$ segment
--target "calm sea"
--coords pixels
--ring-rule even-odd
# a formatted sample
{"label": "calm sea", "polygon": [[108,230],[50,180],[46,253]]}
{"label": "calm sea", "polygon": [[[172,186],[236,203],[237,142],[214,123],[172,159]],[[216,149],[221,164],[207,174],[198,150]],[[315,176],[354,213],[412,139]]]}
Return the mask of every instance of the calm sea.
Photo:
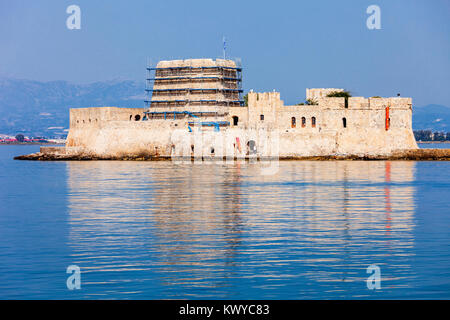
{"label": "calm sea", "polygon": [[[450,299],[450,162],[372,161],[283,161],[273,175],[262,175],[263,163],[205,164],[175,164],[171,162],[119,162],[115,161],[55,162],[13,161],[13,156],[38,151],[38,146],[0,146],[0,299],[206,299],[210,298],[233,299],[385,299]],[[81,269],[81,290],[68,290],[66,268],[75,264]],[[369,290],[366,283],[369,264],[380,267],[381,289]]]}

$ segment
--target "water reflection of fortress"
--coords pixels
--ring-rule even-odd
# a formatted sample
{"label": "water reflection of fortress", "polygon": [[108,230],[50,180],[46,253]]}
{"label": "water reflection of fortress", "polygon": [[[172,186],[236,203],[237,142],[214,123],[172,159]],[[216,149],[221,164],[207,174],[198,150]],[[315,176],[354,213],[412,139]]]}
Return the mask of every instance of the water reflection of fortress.
{"label": "water reflection of fortress", "polygon": [[[403,256],[413,244],[414,212],[414,162],[304,162],[281,162],[278,173],[272,176],[259,175],[261,164],[234,164],[229,166],[203,165],[177,166],[164,162],[68,162],[68,178],[71,233],[70,242],[75,254],[83,252],[93,259],[107,248],[125,254],[138,250],[148,253],[148,264],[139,268],[156,267],[167,274],[167,282],[191,283],[217,276],[217,272],[231,278],[229,267],[251,261],[292,262],[292,255],[304,246],[314,253],[300,263],[311,264],[348,265],[355,256],[360,260],[365,258],[360,251],[371,251],[371,258],[388,254]],[[180,265],[188,275],[179,275]],[[103,265],[91,268],[107,268]]]}

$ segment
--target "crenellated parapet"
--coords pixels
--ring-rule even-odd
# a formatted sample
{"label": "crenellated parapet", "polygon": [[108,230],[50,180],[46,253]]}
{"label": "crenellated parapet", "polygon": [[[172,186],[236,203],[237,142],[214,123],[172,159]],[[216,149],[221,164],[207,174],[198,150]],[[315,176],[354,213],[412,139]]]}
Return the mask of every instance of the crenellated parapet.
{"label": "crenellated parapet", "polygon": [[341,88],[307,88],[306,91],[306,100],[317,101],[319,99],[327,97],[327,95],[333,92],[342,92],[345,90]]}
{"label": "crenellated parapet", "polygon": [[98,126],[105,123],[113,121],[139,121],[143,119],[145,108],[129,108],[107,107],[93,107],[89,108],[74,108],[70,109],[70,128],[80,128],[87,127]]}
{"label": "crenellated parapet", "polygon": [[[298,141],[291,147],[295,149],[295,144],[299,146],[308,141],[313,145],[320,146],[333,153],[339,150],[346,152],[355,152],[368,151],[372,149],[385,150],[417,147],[412,132],[412,98],[390,97],[386,98],[376,97],[367,98],[363,97],[327,97],[322,95],[328,92],[337,91],[333,89],[318,89],[314,94],[322,93],[321,97],[316,99],[315,104],[285,105],[278,92],[266,92],[262,93],[250,92],[248,96],[248,108],[244,111],[240,108],[230,108],[230,122],[237,127],[253,129],[254,128],[264,128],[270,130],[278,130],[289,139],[296,137],[303,140]],[[311,94],[311,89],[307,89],[307,96]],[[304,148],[309,149],[308,143]],[[311,150],[307,152],[315,152]]]}
{"label": "crenellated parapet", "polygon": [[[329,93],[345,91],[339,88],[314,88],[306,89],[307,104],[285,105],[279,92],[249,92],[246,107],[242,99],[242,68],[232,60],[189,59],[184,60],[160,61],[156,66],[148,68],[146,108],[122,108],[110,107],[70,109],[70,128],[65,150],[67,154],[89,155],[97,157],[116,158],[131,156],[169,157],[187,150],[188,155],[201,153],[211,157],[220,156],[223,148],[237,158],[252,155],[262,156],[265,149],[278,150],[280,158],[343,155],[380,155],[391,154],[397,150],[418,149],[412,130],[412,99],[401,97],[328,97]],[[275,138],[276,144],[266,141],[258,141],[258,137]],[[57,151],[48,148],[48,153]]]}

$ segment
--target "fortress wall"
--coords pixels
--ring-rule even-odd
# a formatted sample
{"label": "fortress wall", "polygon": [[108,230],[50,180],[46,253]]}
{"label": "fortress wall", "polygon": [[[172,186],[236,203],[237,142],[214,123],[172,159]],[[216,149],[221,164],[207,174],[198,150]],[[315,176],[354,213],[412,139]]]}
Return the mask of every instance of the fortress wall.
{"label": "fortress wall", "polygon": [[[193,139],[196,133],[189,133],[185,119],[180,120],[120,121],[110,121],[100,127],[90,126],[83,128],[71,128],[70,135],[67,144],[70,153],[71,146],[75,152],[81,152],[104,157],[116,157],[141,155],[164,156],[170,156],[173,151],[171,146],[175,146],[176,153],[194,143]],[[414,142],[407,139],[408,135],[405,129],[392,129],[388,135],[384,129],[373,130],[369,129],[360,130],[355,128],[342,132],[336,130],[312,128],[300,129],[292,129],[273,131],[266,131],[270,134],[278,135],[279,155],[283,157],[314,156],[336,154],[386,154],[397,149],[404,149],[404,146]],[[215,155],[220,154],[220,144],[217,139],[227,139],[227,150],[237,156],[245,156],[248,150],[247,144],[250,139],[256,141],[256,147],[260,153],[264,143],[259,139],[257,130],[252,130],[243,126],[224,129],[217,133],[210,128],[204,128],[200,134],[203,140],[203,155],[209,155],[211,147],[216,150]],[[237,150],[236,138],[240,139],[241,151]]]}
{"label": "fortress wall", "polygon": [[306,97],[307,101],[309,99],[317,101],[321,98],[326,97],[329,93],[334,92],[340,92],[344,91],[344,89],[336,88],[307,88],[306,91]]}
{"label": "fortress wall", "polygon": [[131,122],[135,122],[136,117],[142,119],[145,108],[128,108],[106,107],[100,107],[98,108],[84,108],[70,109],[70,128],[66,143],[66,147],[83,147],[88,148],[91,144],[91,139],[104,127],[108,127],[112,121],[120,121],[128,124]]}
{"label": "fortress wall", "polygon": [[249,117],[248,108],[246,107],[238,106],[236,107],[232,107],[228,108],[229,112],[228,117],[226,121],[229,121],[231,127],[235,127],[233,121],[233,117],[238,117],[238,123],[237,127],[243,128],[247,126],[248,120],[248,115]]}
{"label": "fortress wall", "polygon": [[[410,98],[373,98],[353,97],[348,99],[347,109],[344,98],[321,98],[318,105],[285,106],[278,92],[258,93],[249,93],[248,107],[230,107],[226,119],[231,123],[231,127],[222,127],[218,133],[211,127],[203,127],[200,133],[194,126],[192,133],[188,129],[188,121],[196,121],[192,118],[142,121],[134,121],[134,116],[143,114],[143,108],[116,108],[112,107],[100,108],[71,109],[71,125],[66,147],[68,152],[83,152],[105,157],[115,157],[139,155],[170,156],[173,152],[177,154],[194,144],[194,136],[201,136],[202,145],[196,144],[195,153],[202,151],[204,155],[220,155],[221,145],[225,143],[225,148],[235,156],[245,156],[249,150],[248,142],[253,139],[260,154],[264,149],[264,141],[258,138],[258,134],[276,137],[280,157],[321,156],[334,155],[384,155],[396,150],[417,148],[412,129],[412,103]],[[386,109],[389,105],[390,126],[386,131]],[[236,127],[232,120],[236,115],[239,120]],[[292,126],[292,117],[296,118],[295,127]],[[302,128],[302,116],[306,121]],[[316,120],[314,127],[312,122],[313,116]],[[346,118],[346,128],[342,119]],[[182,110],[174,106],[173,110]]]}
{"label": "fortress wall", "polygon": [[[70,137],[66,145],[66,152],[74,154],[85,154],[108,158],[115,157],[152,156],[156,157],[185,156],[192,156],[197,154],[206,156],[227,155],[244,157],[248,150],[246,143],[251,139],[257,140],[257,134],[250,130],[239,128],[233,128],[216,132],[212,127],[203,127],[200,132],[195,126],[190,127],[194,132],[189,132],[186,122],[183,118],[182,120],[157,120],[132,122],[120,121],[110,121],[99,127],[71,128]],[[191,146],[195,146],[195,150],[191,150]],[[239,144],[235,138],[240,138]]]}
{"label": "fortress wall", "polygon": [[[370,107],[369,99],[362,97],[349,97],[348,100],[347,109],[366,110],[368,110]],[[345,107],[345,97],[344,99],[344,109]]]}
{"label": "fortress wall", "polygon": [[[373,97],[326,97],[333,91],[343,92],[338,88],[318,88],[306,89],[306,98],[315,101],[315,105],[285,106],[279,92],[248,93],[248,107],[235,106],[240,94],[223,91],[214,92],[189,90],[195,88],[235,89],[239,87],[238,80],[223,79],[240,77],[241,69],[207,68],[219,66],[236,68],[235,61],[218,59],[189,59],[185,60],[160,61],[155,68],[148,69],[155,71],[150,111],[170,112],[177,111],[206,112],[195,119],[183,114],[172,115],[155,114],[147,121],[141,121],[144,117],[145,108],[119,108],[113,107],[70,109],[70,129],[66,145],[66,153],[87,153],[98,157],[157,156],[168,157],[172,154],[186,155],[186,151],[193,155],[220,155],[224,146],[228,155],[241,156],[254,154],[256,145],[256,153],[265,157],[264,150],[275,150],[274,146],[266,145],[275,141],[278,152],[272,155],[288,157],[343,155],[386,155],[395,150],[418,148],[412,130],[412,99],[400,97],[383,98]],[[230,121],[230,127],[221,125],[219,133],[210,121]],[[201,129],[187,122],[207,122]],[[162,101],[182,100],[182,103],[156,103]],[[222,105],[223,101],[227,102],[226,106]]]}
{"label": "fortress wall", "polygon": [[134,120],[137,114],[141,120],[145,110],[144,108],[129,108],[107,107],[100,107],[96,108],[82,108],[70,109],[70,128],[74,127],[99,126],[103,123],[109,121],[127,121]]}
{"label": "fortress wall", "polygon": [[[272,129],[276,129],[277,127],[278,118],[277,114],[282,107],[284,102],[280,98],[280,93],[276,92],[254,93],[250,92],[248,95],[248,127],[252,128],[267,127]],[[262,121],[261,116],[264,116],[263,120]]]}
{"label": "fortress wall", "polygon": [[179,128],[183,128],[188,132],[186,121],[182,120],[164,120],[138,121],[110,121],[106,122],[101,126],[90,126],[71,128],[66,144],[69,154],[71,149],[75,152],[82,150],[83,153],[96,155],[102,157],[117,157],[129,155],[130,156],[143,154],[156,156],[170,154],[170,138],[173,130]]}
{"label": "fortress wall", "polygon": [[[73,141],[76,151],[103,157],[114,157],[148,155],[155,156],[171,156],[173,145],[177,153],[195,143],[198,152],[198,145],[194,140],[195,133],[190,133],[186,130],[167,125],[168,121],[156,120],[149,122],[137,122],[125,124],[124,122],[112,122],[106,127],[99,129],[95,129],[73,132]],[[322,132],[318,134],[313,132],[278,132],[280,157],[319,156],[334,154],[372,155],[388,154],[394,150],[403,149],[401,145],[409,142],[387,134],[381,130],[366,136],[366,131],[359,134],[354,131],[342,134],[330,131]],[[257,131],[238,128],[232,128],[217,133],[209,129],[204,129],[201,133],[203,155],[209,155],[211,147],[216,150],[215,155],[219,154],[220,145],[227,144],[227,151],[235,155],[245,156],[248,150],[247,143],[251,140],[256,141],[256,147],[260,153],[264,143],[259,139]],[[236,137],[240,140],[241,151],[237,150]],[[162,122],[159,126],[154,121]],[[396,131],[401,135],[405,132]],[[179,133],[174,131],[180,129]],[[182,121],[178,121],[182,125]]]}
{"label": "fortress wall", "polygon": [[[398,149],[416,149],[417,145],[412,130],[412,102],[410,98],[377,98],[349,97],[346,109],[345,104],[345,97],[321,98],[318,105],[285,106],[277,93],[267,93],[261,94],[249,93],[249,126],[272,128],[273,123],[280,132],[280,153],[287,155],[324,155],[336,153],[351,154],[386,154]],[[386,131],[386,106],[389,106],[390,126]],[[265,114],[264,121],[259,118],[259,114]],[[291,126],[293,116],[296,123],[295,127]],[[313,116],[316,121],[315,128],[312,124]],[[306,121],[302,128],[302,116]],[[275,114],[274,120],[267,119]],[[344,117],[346,122],[346,128],[343,122]]]}

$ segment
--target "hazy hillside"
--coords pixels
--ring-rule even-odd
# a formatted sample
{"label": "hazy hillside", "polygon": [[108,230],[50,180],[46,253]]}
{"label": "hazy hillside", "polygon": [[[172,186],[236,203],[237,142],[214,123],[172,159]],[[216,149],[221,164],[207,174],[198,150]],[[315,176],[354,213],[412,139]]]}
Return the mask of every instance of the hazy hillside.
{"label": "hazy hillside", "polygon": [[[76,107],[93,107],[108,106],[131,107],[143,107],[144,93],[144,83],[132,81],[115,81],[99,82],[83,85],[75,84],[64,81],[43,82],[24,80],[0,78],[0,134],[14,135],[20,132],[28,135],[52,137],[64,134],[63,130],[68,128],[69,108]],[[434,131],[450,131],[450,108],[445,106],[431,104],[423,107],[414,107],[413,118],[413,126],[414,130],[425,129],[430,129]]]}
{"label": "hazy hillside", "polygon": [[431,104],[423,107],[414,107],[413,112],[413,129],[418,130],[429,129],[433,131],[450,131],[450,108],[442,105]]}
{"label": "hazy hillside", "polygon": [[83,85],[75,84],[64,81],[43,82],[2,78],[0,82],[0,134],[15,134],[19,132],[32,135],[38,135],[51,136],[63,133],[63,129],[68,128],[69,114],[68,109],[74,107],[92,107],[107,106],[138,107],[143,106],[144,94],[144,83],[129,81],[117,81],[99,82]]}

